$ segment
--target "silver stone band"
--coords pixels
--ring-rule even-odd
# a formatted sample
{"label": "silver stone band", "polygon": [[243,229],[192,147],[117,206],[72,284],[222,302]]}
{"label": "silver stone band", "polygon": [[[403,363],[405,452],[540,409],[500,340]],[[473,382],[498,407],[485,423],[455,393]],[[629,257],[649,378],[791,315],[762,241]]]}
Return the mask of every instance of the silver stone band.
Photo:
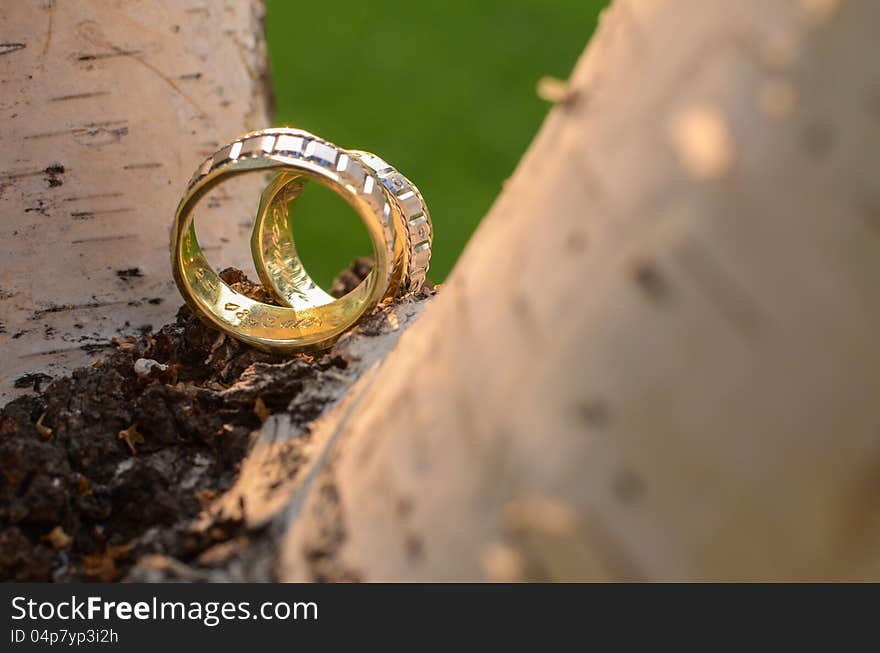
{"label": "silver stone band", "polygon": [[406,291],[417,292],[424,284],[429,267],[432,250],[433,228],[428,209],[417,187],[407,178],[380,157],[368,152],[352,149],[353,154],[374,171],[393,199],[397,204],[404,219],[407,236],[408,250],[406,282]]}

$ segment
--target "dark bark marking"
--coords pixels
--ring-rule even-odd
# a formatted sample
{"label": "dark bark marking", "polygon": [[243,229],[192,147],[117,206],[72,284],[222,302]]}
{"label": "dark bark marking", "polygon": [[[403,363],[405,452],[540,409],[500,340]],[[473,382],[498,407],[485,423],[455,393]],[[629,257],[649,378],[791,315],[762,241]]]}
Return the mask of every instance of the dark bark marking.
{"label": "dark bark marking", "polygon": [[25,359],[48,356],[55,356],[75,351],[89,351],[105,349],[114,345],[113,341],[106,341],[97,343],[75,346],[65,347],[42,351],[37,352],[33,352],[19,356],[20,359]]}
{"label": "dark bark marking", "polygon": [[21,389],[24,388],[30,388],[36,392],[40,392],[42,384],[51,381],[52,377],[47,374],[39,372],[34,373],[28,373],[18,377],[13,383],[13,387]]}
{"label": "dark bark marking", "polygon": [[87,123],[81,126],[60,130],[25,135],[21,138],[27,140],[56,137],[70,135],[77,137],[89,136],[93,137],[105,133],[114,136],[116,141],[128,133],[127,120],[112,120],[95,123]]}
{"label": "dark bark marking", "polygon": [[110,91],[97,91],[72,94],[54,97],[49,99],[50,102],[57,102],[81,99],[85,99],[109,95]]}
{"label": "dark bark marking", "polygon": [[49,188],[59,187],[59,186],[63,185],[63,181],[61,177],[65,172],[65,167],[59,163],[55,163],[42,170],[47,175],[46,179]]}
{"label": "dark bark marking", "polygon": [[48,14],[46,34],[41,54],[43,59],[47,56],[52,39],[53,31],[53,20],[55,5],[55,0],[48,0],[44,6],[44,7]]}
{"label": "dark bark marking", "polygon": [[511,308],[515,316],[526,331],[533,335],[538,327],[538,319],[528,297],[521,292],[516,294],[511,304]]}
{"label": "dark bark marking", "polygon": [[115,214],[131,212],[135,210],[134,208],[112,208],[114,209],[74,211],[69,214],[75,220],[86,220],[91,219],[99,215]]}
{"label": "dark bark marking", "polygon": [[50,188],[60,186],[63,182],[60,176],[65,172],[65,166],[59,163],[53,163],[45,168],[37,170],[31,170],[16,172],[10,172],[0,173],[0,179],[10,180],[11,181],[31,177],[45,175],[46,180]]}
{"label": "dark bark marking", "polygon": [[0,56],[14,52],[25,48],[27,44],[19,42],[2,42],[0,45]]}
{"label": "dark bark marking", "polygon": [[149,163],[137,163],[124,165],[123,168],[124,170],[128,170],[151,169],[158,168],[163,166],[163,164],[158,162],[151,162]]}
{"label": "dark bark marking", "polygon": [[664,302],[670,299],[672,294],[672,290],[664,275],[660,273],[656,265],[648,261],[641,261],[636,264],[632,272],[632,277],[637,286],[642,290],[649,300],[659,303]]}
{"label": "dark bark marking", "polygon": [[93,301],[82,304],[68,304],[62,305],[52,304],[45,308],[34,311],[30,318],[32,320],[38,320],[47,315],[52,314],[79,310],[99,308],[123,304],[126,302],[120,301],[107,302]]}
{"label": "dark bark marking", "polygon": [[600,398],[591,398],[579,402],[576,406],[576,413],[579,418],[586,426],[599,429],[605,428],[611,423],[611,411],[606,401]]}
{"label": "dark bark marking", "polygon": [[138,237],[136,234],[118,234],[120,235],[100,236],[76,239],[70,241],[71,244],[80,244],[96,242],[105,242],[130,239]]}
{"label": "dark bark marking", "polygon": [[48,216],[48,209],[49,207],[46,201],[42,198],[37,198],[37,206],[25,208],[24,211],[26,213],[36,212],[45,217]]}
{"label": "dark bark marking", "polygon": [[65,198],[61,201],[68,202],[74,202],[78,201],[95,199],[114,198],[123,197],[123,192],[111,192],[109,193],[102,193],[78,196],[73,196]]}
{"label": "dark bark marking", "polygon": [[140,51],[134,50],[126,50],[115,48],[110,52],[103,52],[77,55],[76,60],[84,62],[102,60],[117,57],[133,57],[141,53]]}
{"label": "dark bark marking", "polygon": [[612,478],[611,487],[613,493],[616,498],[623,503],[628,504],[632,504],[637,502],[642,499],[645,493],[645,488],[643,480],[630,469],[624,468],[616,473]]}

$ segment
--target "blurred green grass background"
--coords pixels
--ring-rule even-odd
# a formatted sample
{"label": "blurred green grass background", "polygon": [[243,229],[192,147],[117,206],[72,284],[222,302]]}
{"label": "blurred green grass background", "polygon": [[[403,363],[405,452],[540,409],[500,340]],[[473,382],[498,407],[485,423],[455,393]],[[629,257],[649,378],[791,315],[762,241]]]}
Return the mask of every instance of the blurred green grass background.
{"label": "blurred green grass background", "polygon": [[[550,106],[535,95],[536,81],[546,75],[566,79],[594,29],[605,0],[450,0],[443,2],[403,2],[399,0],[340,0],[304,3],[291,0],[267,0],[266,29],[276,104],[275,124],[300,126],[345,147],[371,150],[397,167],[419,187],[429,206],[436,229],[430,279],[442,281],[538,129]],[[314,183],[297,202],[294,215],[298,248],[313,277],[325,285],[356,256],[371,253],[366,231],[345,203]]]}

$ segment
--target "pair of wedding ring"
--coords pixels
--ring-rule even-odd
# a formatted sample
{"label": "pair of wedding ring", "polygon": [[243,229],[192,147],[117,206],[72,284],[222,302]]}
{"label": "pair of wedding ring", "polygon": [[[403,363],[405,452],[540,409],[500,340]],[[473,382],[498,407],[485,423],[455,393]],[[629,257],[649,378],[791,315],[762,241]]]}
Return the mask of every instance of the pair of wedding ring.
{"label": "pair of wedding ring", "polygon": [[[432,226],[428,210],[418,189],[403,175],[375,155],[360,150],[346,150],[301,129],[280,128],[250,132],[217,151],[202,163],[189,183],[176,212],[171,241],[173,275],[181,294],[197,315],[229,335],[266,351],[301,352],[326,348],[384,299],[418,291],[424,283],[431,255]],[[307,181],[317,182],[336,192],[360,215],[370,236],[375,263],[367,278],[344,296],[336,299],[319,287],[307,273],[296,251],[288,206],[295,201]],[[273,170],[278,172],[262,193],[250,244],[258,275],[280,306],[256,301],[234,290],[221,279],[204,256],[196,236],[193,211],[201,198],[229,177],[247,172]]]}

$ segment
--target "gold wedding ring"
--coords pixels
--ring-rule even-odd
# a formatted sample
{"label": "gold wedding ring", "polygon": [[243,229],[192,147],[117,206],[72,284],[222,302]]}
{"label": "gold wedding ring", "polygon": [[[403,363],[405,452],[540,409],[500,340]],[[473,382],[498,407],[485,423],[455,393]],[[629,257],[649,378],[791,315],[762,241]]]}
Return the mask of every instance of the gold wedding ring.
{"label": "gold wedding ring", "polygon": [[[198,316],[230,335],[263,350],[290,352],[311,351],[329,346],[383,298],[417,290],[423,282],[431,254],[431,223],[421,195],[408,180],[372,154],[347,150],[300,129],[271,129],[248,133],[224,147],[203,162],[191,180],[176,212],[171,242],[173,276],[182,295]],[[350,204],[361,217],[367,229],[373,249],[374,266],[365,280],[338,300],[320,289],[307,274],[296,252],[287,208],[306,181],[315,181],[333,190]],[[252,244],[256,267],[271,292],[285,306],[277,306],[252,300],[228,286],[208,263],[197,241],[193,212],[200,199],[225,179],[239,174],[268,170],[279,171],[261,198]]]}
{"label": "gold wedding ring", "polygon": [[[263,283],[277,300],[296,309],[330,303],[335,300],[311,279],[298,256],[294,240],[290,208],[302,191],[305,180],[297,172],[285,171],[278,174],[264,191],[253,229],[251,246],[256,269]],[[424,283],[430,260],[432,237],[432,225],[427,207],[420,193],[414,184],[386,162],[375,155],[364,151],[352,150],[347,154],[357,157],[375,173],[386,190],[396,233],[403,235],[395,241],[392,276],[385,297],[394,297],[407,292],[418,292]]]}

